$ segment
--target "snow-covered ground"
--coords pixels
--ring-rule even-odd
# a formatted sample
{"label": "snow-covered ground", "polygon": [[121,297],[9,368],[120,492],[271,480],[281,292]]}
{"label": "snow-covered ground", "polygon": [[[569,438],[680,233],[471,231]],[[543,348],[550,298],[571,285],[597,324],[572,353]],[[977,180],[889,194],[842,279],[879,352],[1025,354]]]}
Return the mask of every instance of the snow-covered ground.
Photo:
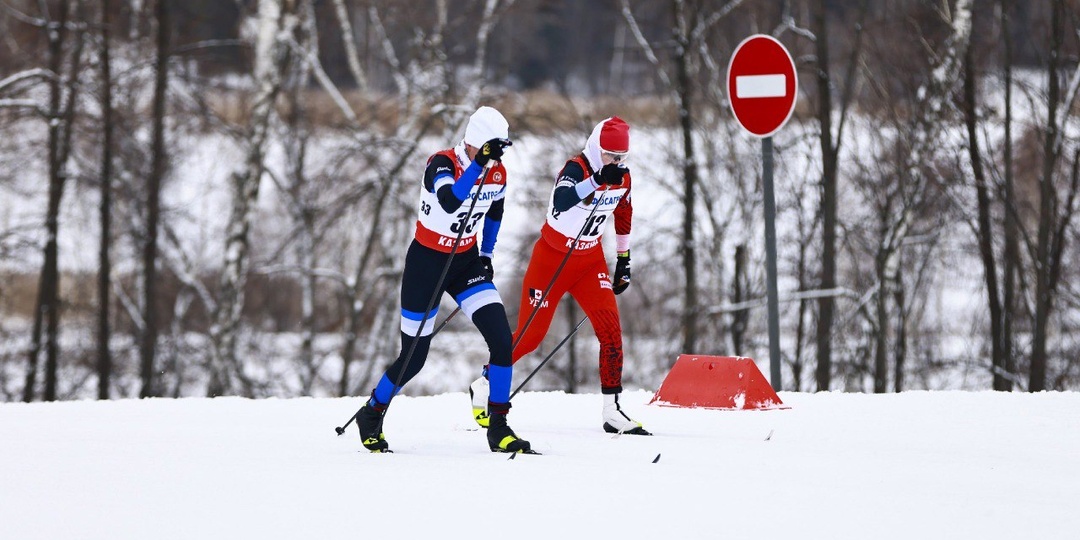
{"label": "snow-covered ground", "polygon": [[627,410],[657,434],[653,437],[611,436],[599,429],[600,395],[528,392],[516,397],[510,425],[545,455],[514,458],[488,452],[482,431],[473,430],[465,393],[397,398],[388,413],[385,430],[394,455],[364,452],[353,428],[340,438],[333,431],[359,406],[359,399],[161,399],[0,405],[0,537],[13,539],[398,538],[522,538],[943,539],[1073,539],[1080,527],[1080,393],[911,392],[891,395],[781,393],[791,409],[760,412],[677,409],[646,405],[652,393],[638,390],[624,396]]}

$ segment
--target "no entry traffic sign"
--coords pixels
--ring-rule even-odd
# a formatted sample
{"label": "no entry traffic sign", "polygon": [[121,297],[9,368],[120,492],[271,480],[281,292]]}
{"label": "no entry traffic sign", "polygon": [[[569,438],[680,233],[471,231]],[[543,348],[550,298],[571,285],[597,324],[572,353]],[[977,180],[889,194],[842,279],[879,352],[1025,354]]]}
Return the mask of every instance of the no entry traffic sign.
{"label": "no entry traffic sign", "polygon": [[773,183],[773,141],[771,136],[785,124],[793,112],[797,96],[797,78],[794,63],[788,51],[779,41],[769,35],[757,34],[747,38],[735,48],[728,67],[727,86],[730,105],[737,120],[746,131],[762,140],[762,183],[765,223],[766,270],[769,346],[771,383],[774,390],[781,390],[781,359],[779,325],[776,251],[775,202]]}
{"label": "no entry traffic sign", "polygon": [[773,37],[761,33],[749,37],[738,45],[732,55],[728,69],[727,82],[729,101],[734,115],[744,129],[758,137],[769,137],[785,124],[793,112],[797,95],[797,77],[793,60],[784,46]]}

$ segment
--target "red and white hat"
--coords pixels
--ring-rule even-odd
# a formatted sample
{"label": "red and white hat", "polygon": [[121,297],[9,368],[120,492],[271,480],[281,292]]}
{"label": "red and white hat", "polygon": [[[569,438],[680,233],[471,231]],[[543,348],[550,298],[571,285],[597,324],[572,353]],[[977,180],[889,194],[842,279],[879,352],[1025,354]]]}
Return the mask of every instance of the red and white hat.
{"label": "red and white hat", "polygon": [[600,149],[604,152],[623,154],[629,152],[630,145],[629,126],[626,122],[617,117],[612,117],[600,123],[599,143]]}
{"label": "red and white hat", "polygon": [[620,118],[616,116],[605,119],[595,126],[586,144],[583,152],[593,170],[599,170],[602,166],[601,152],[623,154],[628,153],[630,149],[630,126]]}

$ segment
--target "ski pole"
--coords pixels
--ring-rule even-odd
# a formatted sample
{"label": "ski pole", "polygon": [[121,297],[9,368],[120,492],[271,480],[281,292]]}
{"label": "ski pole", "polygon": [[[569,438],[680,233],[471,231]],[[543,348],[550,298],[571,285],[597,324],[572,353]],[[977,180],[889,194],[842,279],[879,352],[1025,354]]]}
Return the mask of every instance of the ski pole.
{"label": "ski pole", "polygon": [[456,306],[452,313],[443,320],[438,327],[437,326],[430,336],[433,337],[441,331],[458,312],[460,312],[460,306]]}
{"label": "ski pole", "polygon": [[531,380],[546,363],[566,342],[572,338],[588,318],[586,315],[577,324],[569,334],[560,341],[557,345],[525,379],[511,395],[511,399]]}
{"label": "ski pole", "polygon": [[[400,381],[404,376],[411,361],[420,336],[435,304],[442,293],[442,286],[467,227],[463,223],[455,240],[432,295],[416,333],[413,337],[403,363],[394,383],[394,388],[387,406],[401,387]],[[493,161],[489,160],[485,165],[479,179],[479,187],[474,195],[466,216],[466,220],[471,216]],[[334,429],[338,436],[342,435],[363,406],[352,415],[344,425]],[[443,326],[458,311],[456,310],[444,321]],[[381,414],[385,416],[386,406]]]}
{"label": "ski pole", "polygon": [[[457,306],[449,316],[444,319],[431,335],[432,338],[439,333],[450,321],[456,314],[460,312],[460,306]],[[346,429],[355,419],[355,413],[354,416],[347,421],[344,426],[336,427],[335,430],[338,435],[342,435]]]}

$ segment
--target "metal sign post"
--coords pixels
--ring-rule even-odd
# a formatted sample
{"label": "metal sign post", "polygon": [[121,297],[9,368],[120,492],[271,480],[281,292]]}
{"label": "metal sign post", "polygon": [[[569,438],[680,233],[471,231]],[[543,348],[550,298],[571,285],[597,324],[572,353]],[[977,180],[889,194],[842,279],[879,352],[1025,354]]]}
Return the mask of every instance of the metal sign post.
{"label": "metal sign post", "polygon": [[797,95],[797,76],[791,55],[778,40],[768,35],[758,34],[748,38],[736,47],[729,65],[727,79],[729,101],[734,115],[742,127],[752,135],[762,139],[762,163],[765,224],[768,324],[770,365],[770,381],[774,390],[781,390],[781,360],[779,329],[775,216],[776,216],[773,176],[773,136],[787,121],[793,112]]}
{"label": "metal sign post", "polygon": [[768,325],[770,360],[770,381],[774,390],[778,392],[781,388],[781,376],[779,330],[777,275],[776,235],[775,224],[775,202],[773,184],[773,140],[771,136],[762,138],[763,184],[763,196],[764,200],[766,255]]}

